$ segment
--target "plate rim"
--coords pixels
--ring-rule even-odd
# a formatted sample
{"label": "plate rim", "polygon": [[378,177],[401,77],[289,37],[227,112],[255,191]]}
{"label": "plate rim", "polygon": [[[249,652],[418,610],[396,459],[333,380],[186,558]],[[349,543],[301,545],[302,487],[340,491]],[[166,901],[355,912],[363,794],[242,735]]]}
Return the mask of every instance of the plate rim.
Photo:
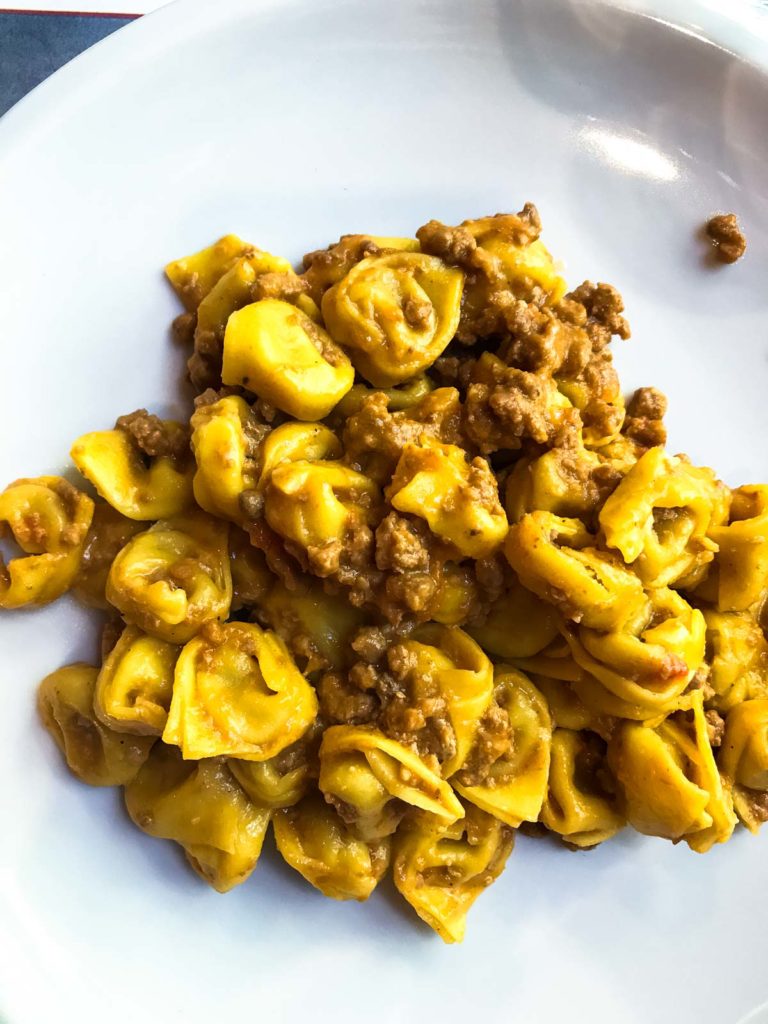
{"label": "plate rim", "polygon": [[[299,3],[303,0],[227,0],[214,5],[208,0],[172,0],[168,4],[130,22],[76,56],[37,85],[0,117],[0,168],[38,130],[43,130],[53,108],[92,88],[92,71],[105,67],[107,57],[111,76],[120,72],[140,50],[142,41],[152,39],[165,45],[179,42],[179,10],[183,9],[186,32],[198,32],[207,25],[214,26],[239,13],[255,15],[264,10]],[[612,8],[641,16],[728,53],[768,75],[768,6],[760,12],[750,0],[730,0],[729,9],[723,9],[722,0],[570,0],[575,6]],[[500,0],[511,4],[515,0]]]}

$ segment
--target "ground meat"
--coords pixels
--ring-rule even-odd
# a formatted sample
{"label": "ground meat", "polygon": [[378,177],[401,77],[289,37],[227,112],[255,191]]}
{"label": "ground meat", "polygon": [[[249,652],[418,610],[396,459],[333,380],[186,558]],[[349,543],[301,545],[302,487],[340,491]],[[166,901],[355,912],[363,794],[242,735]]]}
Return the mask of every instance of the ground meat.
{"label": "ground meat", "polygon": [[401,572],[412,570],[427,570],[430,563],[430,540],[434,538],[422,520],[407,517],[391,511],[383,520],[377,529],[375,536],[376,564],[379,569]]}
{"label": "ground meat", "polygon": [[102,628],[100,649],[101,659],[103,663],[116,645],[122,634],[125,628],[125,624],[120,616],[111,611]]}
{"label": "ground meat", "polygon": [[601,283],[596,284],[586,281],[566,297],[572,301],[580,303],[586,311],[587,315],[586,327],[591,336],[595,348],[599,348],[608,343],[613,335],[627,340],[631,334],[628,322],[622,315],[624,309],[623,298],[612,285]]}
{"label": "ground meat", "polygon": [[351,648],[365,662],[372,665],[380,661],[389,646],[393,642],[394,634],[390,627],[374,626],[367,626],[361,628],[355,635],[351,642]]}
{"label": "ground meat", "polygon": [[254,302],[266,299],[275,299],[292,303],[303,294],[307,292],[309,287],[306,280],[293,272],[271,272],[259,274],[256,279],[251,289],[251,296]]}
{"label": "ground meat", "polygon": [[196,325],[196,314],[192,313],[183,313],[176,317],[172,323],[171,328],[173,338],[176,343],[189,347],[193,344]]}
{"label": "ground meat", "polygon": [[[482,785],[488,778],[491,768],[502,759],[508,759],[514,751],[514,731],[511,725],[507,711],[494,702],[485,713],[479,722],[474,744],[462,768],[455,777],[460,784],[467,786]],[[495,773],[494,782],[506,781],[504,774]]]}
{"label": "ground meat", "polygon": [[387,674],[393,682],[389,693],[383,692],[383,705],[379,718],[379,725],[387,735],[413,749],[436,768],[455,754],[456,738],[450,718],[448,705],[437,680],[430,672],[421,670],[415,651],[403,643],[394,643],[389,648],[386,656]]}
{"label": "ground meat", "polygon": [[141,408],[133,413],[118,417],[114,427],[128,435],[138,450],[150,457],[169,457],[179,464],[189,459],[190,453],[189,431],[187,427],[170,421],[165,421]]}
{"label": "ground meat", "polygon": [[316,688],[322,717],[331,723],[344,724],[364,724],[373,721],[378,710],[379,702],[374,694],[363,692],[351,683],[343,674],[336,672],[327,672],[321,678]]}
{"label": "ground meat", "polygon": [[216,335],[213,331],[196,329],[194,339],[194,351],[187,361],[188,376],[191,384],[198,391],[221,386],[221,376],[223,349],[223,338]]}
{"label": "ground meat", "polygon": [[325,291],[344,277],[352,267],[366,257],[379,254],[382,250],[370,237],[362,235],[344,235],[336,244],[324,249],[307,253],[303,258],[304,272],[303,277],[310,295],[319,306]]}
{"label": "ground meat", "polygon": [[768,821],[768,792],[759,791],[751,789],[743,788],[742,795],[746,800],[752,816],[757,822],[764,822]]}
{"label": "ground meat", "polygon": [[663,419],[667,409],[667,400],[661,392],[654,388],[641,388],[636,390],[627,406],[622,433],[645,448],[666,444],[667,434]]}
{"label": "ground meat", "polygon": [[556,400],[557,390],[550,378],[509,367],[497,358],[486,354],[476,364],[467,393],[464,409],[463,425],[467,436],[483,454],[488,454],[503,449],[517,450],[528,440],[541,444],[552,441],[565,415],[575,415],[573,410],[566,411]]}
{"label": "ground meat", "polygon": [[705,716],[709,741],[712,748],[716,748],[721,745],[725,729],[725,722],[721,715],[715,710],[709,710],[705,712]]}
{"label": "ground meat", "polygon": [[[517,247],[526,245],[538,238],[541,230],[541,222],[536,206],[528,202],[518,214],[498,214],[480,221],[466,221],[457,227],[450,227],[433,219],[417,230],[416,236],[424,252],[440,257],[447,263],[457,266],[468,272],[487,270],[488,264],[484,255],[479,251],[483,237],[492,234],[500,237]],[[481,223],[483,228],[477,229]]]}
{"label": "ground meat", "polygon": [[731,213],[712,216],[705,226],[706,234],[713,244],[716,258],[722,263],[734,263],[743,256],[746,250],[746,239],[739,227],[736,215]]}
{"label": "ground meat", "polygon": [[469,382],[472,369],[476,360],[474,356],[462,356],[446,355],[436,360],[430,370],[431,377],[442,387],[454,387],[461,391],[465,390]]}
{"label": "ground meat", "polygon": [[453,388],[440,388],[431,392],[407,409],[392,413],[388,412],[388,400],[382,392],[375,392],[364,400],[358,412],[349,418],[344,428],[343,439],[347,463],[382,483],[389,479],[405,445],[410,442],[416,443],[422,435],[426,434],[444,443],[460,443],[461,409],[458,392]]}
{"label": "ground meat", "polygon": [[425,620],[430,617],[428,613],[433,599],[436,594],[438,585],[435,576],[427,572],[414,572],[390,575],[386,580],[385,588],[386,596],[394,607],[386,610],[391,614],[395,610],[396,618],[392,621],[399,621],[399,613],[402,608],[421,620]]}

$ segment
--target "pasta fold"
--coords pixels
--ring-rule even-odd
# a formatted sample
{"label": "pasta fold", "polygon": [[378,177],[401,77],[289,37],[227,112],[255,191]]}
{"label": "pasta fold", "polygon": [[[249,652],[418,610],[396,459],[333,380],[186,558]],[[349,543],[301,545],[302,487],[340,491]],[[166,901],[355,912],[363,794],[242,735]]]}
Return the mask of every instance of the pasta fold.
{"label": "pasta fold", "polygon": [[0,608],[20,608],[31,604],[42,605],[53,601],[69,589],[77,577],[94,511],[93,501],[62,478],[54,476],[44,476],[32,479],[21,479],[8,486],[0,495],[0,538],[7,527],[23,555],[10,559],[7,566],[0,553]]}

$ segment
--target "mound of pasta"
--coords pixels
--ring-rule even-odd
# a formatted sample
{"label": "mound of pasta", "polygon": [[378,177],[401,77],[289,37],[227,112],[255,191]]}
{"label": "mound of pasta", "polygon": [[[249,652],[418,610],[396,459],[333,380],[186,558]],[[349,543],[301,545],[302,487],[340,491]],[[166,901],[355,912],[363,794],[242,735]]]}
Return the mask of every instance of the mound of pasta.
{"label": "mound of pasta", "polygon": [[75,440],[71,455],[86,484],[49,476],[15,481],[0,496],[0,521],[19,553],[0,568],[0,608],[47,604],[67,591],[106,614],[101,665],[65,665],[41,682],[40,715],[75,776],[92,785],[123,787],[128,814],[141,830],[180,845],[194,871],[220,892],[248,879],[271,825],[280,855],[311,885],[332,898],[366,900],[391,866],[396,889],[446,942],[462,940],[468,908],[504,868],[518,828],[586,849],[628,827],[704,852],[730,838],[739,820],[753,833],[768,819],[768,652],[764,611],[768,574],[768,484],[728,488],[711,470],[665,450],[664,396],[643,386],[625,402],[611,358],[612,340],[630,337],[621,297],[612,286],[587,282],[570,291],[541,238],[533,205],[451,227],[432,220],[407,239],[354,234],[305,257],[302,270],[231,235],[165,268],[184,309],[173,332],[189,349],[189,378],[198,393],[186,424],[138,410]]}

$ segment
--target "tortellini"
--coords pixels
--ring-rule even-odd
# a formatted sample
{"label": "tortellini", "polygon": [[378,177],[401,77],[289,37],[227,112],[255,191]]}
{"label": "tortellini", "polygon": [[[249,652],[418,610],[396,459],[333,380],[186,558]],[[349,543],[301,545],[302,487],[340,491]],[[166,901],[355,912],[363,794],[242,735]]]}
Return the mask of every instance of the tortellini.
{"label": "tortellini", "polygon": [[33,479],[21,479],[10,485],[0,495],[0,538],[6,525],[23,555],[11,559],[6,565],[0,553],[0,609],[20,608],[32,604],[41,605],[57,599],[71,587],[79,570],[94,509],[93,501],[61,477],[44,476]]}
{"label": "tortellini", "polygon": [[620,626],[646,603],[641,582],[619,559],[596,549],[595,539],[578,519],[561,518],[550,513],[535,511],[527,514],[510,527],[505,544],[506,557],[524,585],[540,597],[553,603],[565,616],[597,630],[608,630]]}
{"label": "tortellini", "polygon": [[224,338],[222,379],[225,384],[243,386],[298,419],[311,421],[325,417],[353,385],[354,371],[347,355],[313,319],[289,303],[276,299],[264,299],[241,308],[229,317]]}
{"label": "tortellini", "polygon": [[441,768],[444,777],[449,778],[464,762],[473,744],[480,720],[491,703],[494,685],[492,664],[482,650],[469,635],[459,628],[428,624],[419,628],[399,646],[400,657],[406,663],[410,690],[410,700],[417,705],[437,698],[445,703],[452,736],[446,745],[448,756],[442,759]]}
{"label": "tortellini", "polygon": [[134,778],[149,755],[155,737],[124,734],[113,730],[101,722],[94,712],[94,698],[98,669],[85,663],[76,663],[64,667],[47,676],[39,686],[37,698],[38,708],[43,723],[64,755],[67,765],[72,773],[84,782],[94,786],[112,786],[126,784]]}
{"label": "tortellini", "polygon": [[232,622],[222,625],[211,625],[182,649],[176,664],[171,705],[163,735],[164,743],[179,745],[185,759],[224,756],[257,761],[268,760],[299,739],[316,718],[318,706],[314,690],[298,669],[281,639],[251,623]]}
{"label": "tortellini", "polygon": [[168,263],[164,271],[187,310],[194,311],[203,299],[234,262],[248,250],[249,246],[233,233],[221,238],[214,244],[187,257]]}
{"label": "tortellini", "polygon": [[158,743],[134,780],[125,786],[125,803],[130,817],[139,828],[155,837],[172,840],[181,845],[192,868],[213,888],[223,893],[246,880],[256,866],[271,816],[270,811],[255,804],[248,798],[224,762],[218,759],[204,759],[194,762],[185,762],[174,748]]}
{"label": "tortellini", "polygon": [[541,240],[537,238],[521,243],[519,239],[519,221],[516,215],[496,215],[475,220],[465,221],[462,226],[467,228],[485,254],[492,259],[495,275],[505,280],[508,284],[529,281],[540,287],[547,295],[548,301],[552,304],[559,302],[566,292],[566,283],[559,273],[551,256]]}
{"label": "tortellini", "polygon": [[681,695],[704,660],[706,625],[701,611],[693,608],[675,591],[665,588],[651,592],[646,605],[620,629],[603,631],[583,627],[568,630],[566,634],[574,659],[586,674],[574,680],[574,688],[585,703],[597,711],[637,720],[648,720],[675,710]]}
{"label": "tortellini", "polygon": [[[142,521],[172,518],[182,513],[190,504],[192,496],[192,467],[188,458],[182,461],[172,455],[149,456],[141,451],[126,431],[115,429],[89,433],[81,436],[72,446],[71,457],[76,466],[110,505],[127,518]],[[164,421],[163,426],[170,431],[182,431],[181,425],[170,421]]]}
{"label": "tortellini", "polygon": [[350,641],[357,628],[362,625],[364,617],[361,612],[340,596],[326,594],[317,585],[307,585],[290,591],[280,580],[275,582],[259,603],[260,616],[282,637],[294,653],[307,658],[306,673],[325,667],[340,669],[350,661]]}
{"label": "tortellini", "polygon": [[709,671],[707,682],[714,692],[710,700],[711,705],[723,713],[743,701],[754,698],[768,697],[768,643],[758,622],[749,614],[742,612],[720,612],[704,607],[703,613],[706,624],[706,642],[708,651]]}
{"label": "tortellini", "polygon": [[243,525],[244,519],[239,500],[242,492],[255,487],[257,467],[255,458],[254,441],[258,444],[257,428],[250,408],[243,398],[231,395],[197,409],[191,418],[192,434],[191,442],[196,464],[193,486],[196,501],[205,511]]}
{"label": "tortellini", "polygon": [[[454,785],[459,795],[515,829],[524,821],[536,822],[548,789],[552,726],[547,702],[542,694],[525,675],[511,668],[502,667],[497,670],[495,700],[508,717],[511,735],[508,751],[480,772],[472,771],[472,751],[469,756],[469,765],[457,774]],[[483,752],[481,743],[480,764]]]}
{"label": "tortellini", "polygon": [[132,623],[152,635],[172,643],[183,643],[192,638],[206,622],[222,619],[228,614],[232,596],[232,584],[227,545],[228,528],[225,524],[198,511],[185,516],[161,522],[131,539],[114,560],[107,580],[107,599]]}
{"label": "tortellini", "polygon": [[718,758],[718,766],[727,783],[733,787],[733,803],[737,815],[752,832],[757,832],[762,824],[768,819],[768,698],[746,700],[732,708],[726,717],[724,732]]}
{"label": "tortellini", "polygon": [[709,741],[701,694],[700,690],[691,696],[691,709],[667,718],[654,728],[630,722],[622,722],[611,737],[607,754],[608,763],[620,787],[628,821],[637,831],[677,841],[683,838],[695,852],[705,852],[715,843],[725,842],[730,836],[736,822],[730,795],[722,783]]}
{"label": "tortellini", "polygon": [[92,522],[87,534],[80,564],[72,588],[76,597],[86,605],[107,610],[110,606],[105,595],[109,570],[116,555],[136,533],[143,531],[147,527],[144,523],[127,518],[103,501],[97,501],[94,506]]}
{"label": "tortellini", "polygon": [[362,902],[369,897],[388,868],[391,844],[387,838],[368,842],[354,836],[333,809],[318,794],[306,798],[295,806],[276,811],[274,817],[274,831],[277,848],[287,863],[325,895],[338,900],[354,899]]}
{"label": "tortellini", "polygon": [[405,381],[424,370],[443,352],[455,333],[459,320],[464,278],[463,271],[445,265],[440,259],[417,252],[404,251],[368,257],[353,266],[345,276],[325,293],[322,300],[322,313],[331,335],[350,350],[355,367],[362,376],[376,387],[389,387]]}
{"label": "tortellini", "polygon": [[342,454],[342,447],[336,434],[325,425],[318,423],[307,423],[289,422],[276,427],[265,438],[259,450],[257,489],[263,491],[269,482],[273,471],[282,463],[302,461],[315,462],[325,460],[337,460]]}
{"label": "tortellini", "polygon": [[768,586],[768,485],[748,485],[733,490],[727,522],[712,529],[711,536],[718,546],[718,610],[723,611],[743,611],[762,599]]}
{"label": "tortellini", "polygon": [[107,725],[122,732],[142,735],[161,736],[165,726],[173,688],[174,670],[179,648],[155,637],[148,636],[135,626],[127,626],[104,662],[97,678],[94,702],[96,714]]}
{"label": "tortellini", "polygon": [[463,449],[426,438],[422,443],[405,445],[388,490],[388,498],[395,509],[424,517],[433,533],[454,546],[464,556],[476,558],[487,557],[503,543],[507,530],[507,519],[499,500],[496,480],[487,462],[479,457],[470,462]]}
{"label": "tortellini", "polygon": [[460,942],[464,936],[467,913],[476,899],[501,873],[513,846],[513,832],[496,818],[469,804],[464,817],[452,824],[421,820],[409,824],[394,840],[393,874],[396,887],[417,913],[447,943]]}
{"label": "tortellini", "polygon": [[227,763],[233,774],[253,802],[261,807],[275,809],[292,806],[304,797],[317,776],[317,749],[320,737],[320,728],[315,724],[309,728],[302,738],[273,757],[263,761],[248,761],[230,758]]}
{"label": "tortellini", "polygon": [[575,731],[565,728],[558,728],[553,731],[547,795],[539,819],[546,828],[558,834],[569,844],[582,848],[594,846],[612,837],[625,825],[625,819],[618,808],[615,796],[605,788],[605,782],[601,775],[604,769],[605,759],[600,739],[592,733]]}
{"label": "tortellini", "polygon": [[527,513],[535,510],[549,512],[563,518],[588,517],[601,498],[595,480],[603,463],[598,453],[586,449],[583,445],[574,450],[569,448],[553,448],[535,458],[523,457],[516,462],[507,480],[505,501],[507,514],[512,522],[517,522]]}
{"label": "tortellini", "polygon": [[448,783],[428,767],[416,753],[373,727],[330,726],[324,733],[320,749],[320,770],[319,787],[329,801],[342,809],[361,837],[368,839],[380,838],[394,832],[406,807],[416,808],[445,822],[453,822],[464,814],[461,804]]}
{"label": "tortellini", "polygon": [[507,591],[491,606],[489,613],[482,624],[470,626],[468,631],[483,649],[501,659],[514,659],[530,657],[539,653],[558,635],[559,619],[554,609],[515,580]]}
{"label": "tortellini", "polygon": [[299,460],[280,464],[271,473],[265,495],[265,517],[272,529],[307,552],[316,575],[329,575],[336,569],[342,543],[351,529],[370,520],[380,499],[378,488],[368,477],[338,462]]}
{"label": "tortellini", "polygon": [[599,519],[608,546],[619,550],[625,562],[632,565],[647,586],[661,587],[701,577],[702,571],[713,558],[718,546],[707,535],[725,517],[727,491],[710,470],[697,468],[679,457],[669,456],[660,446],[647,451],[626,474],[600,510]]}

